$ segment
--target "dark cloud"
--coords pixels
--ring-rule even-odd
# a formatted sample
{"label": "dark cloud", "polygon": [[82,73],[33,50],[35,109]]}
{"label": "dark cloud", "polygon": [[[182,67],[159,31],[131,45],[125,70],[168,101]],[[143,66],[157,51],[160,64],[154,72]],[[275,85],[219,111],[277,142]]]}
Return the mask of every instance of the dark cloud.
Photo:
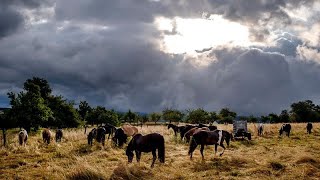
{"label": "dark cloud", "polygon": [[[93,105],[101,105],[121,110],[133,109],[135,111],[160,111],[164,108],[169,107],[184,109],[202,107],[208,110],[217,110],[227,105],[241,114],[260,114],[274,112],[279,112],[290,105],[294,101],[317,96],[319,91],[319,67],[316,61],[310,61],[302,60],[296,55],[298,46],[304,43],[297,36],[287,33],[282,33],[271,47],[250,47],[244,48],[238,47],[210,48],[197,51],[199,56],[195,57],[167,54],[160,50],[160,44],[164,34],[177,34],[177,24],[173,23],[173,30],[166,32],[160,32],[153,23],[155,17],[159,16],[170,17],[201,17],[203,12],[221,14],[226,18],[250,26],[251,36],[254,40],[264,42],[271,33],[267,26],[284,27],[278,24],[288,25],[293,22],[283,9],[291,6],[308,5],[305,1],[289,1],[285,0],[229,1],[171,1],[167,0],[153,1],[144,1],[140,0],[128,1],[121,0],[117,1],[56,0],[43,4],[36,0],[28,1],[6,1],[5,11],[0,11],[0,36],[7,36],[0,41],[0,105],[7,91],[20,91],[24,81],[33,76],[38,76],[48,79],[52,86],[55,94],[61,94],[70,99],[78,100],[87,100]],[[16,30],[24,23],[19,8],[37,8],[41,10],[42,6],[52,6],[55,2],[54,17],[47,17],[45,13],[36,14],[38,19],[47,19],[46,23],[33,25],[18,32]],[[198,67],[195,62],[208,60],[208,65]]]}

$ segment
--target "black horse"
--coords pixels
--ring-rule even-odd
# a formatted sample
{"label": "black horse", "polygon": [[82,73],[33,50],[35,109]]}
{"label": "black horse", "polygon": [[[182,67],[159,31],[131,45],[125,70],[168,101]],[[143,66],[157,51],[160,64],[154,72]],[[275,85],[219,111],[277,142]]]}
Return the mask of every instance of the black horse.
{"label": "black horse", "polygon": [[312,123],[308,122],[306,127],[307,129],[307,133],[310,134],[311,134],[311,131],[313,127]]}
{"label": "black horse", "polygon": [[112,139],[116,145],[118,145],[120,148],[125,142],[126,144],[127,140],[128,137],[124,132],[122,128],[119,128],[115,130],[114,137]]}
{"label": "black horse", "polygon": [[108,124],[107,124],[103,126],[105,128],[106,132],[107,135],[108,133],[108,138],[109,140],[111,134],[111,137],[116,130],[116,127],[112,125]]}
{"label": "black horse", "polygon": [[165,148],[164,137],[161,135],[157,133],[152,133],[144,136],[140,134],[136,134],[129,143],[126,150],[126,154],[128,157],[128,162],[131,163],[133,159],[134,155],[133,151],[135,151],[137,162],[139,162],[141,157],[141,152],[152,152],[153,158],[152,162],[151,167],[154,167],[154,164],[157,157],[156,156],[156,150],[158,150],[158,157],[161,163],[165,163]]}
{"label": "black horse", "polygon": [[261,122],[258,126],[258,136],[262,136],[263,132],[264,126]]}
{"label": "black horse", "polygon": [[201,156],[202,154],[202,159],[204,159],[203,150],[204,152],[204,146],[207,145],[215,145],[215,157],[216,155],[218,145],[222,147],[223,148],[223,152],[220,153],[220,156],[222,156],[225,150],[225,146],[223,145],[223,141],[225,140],[227,144],[228,147],[231,139],[232,139],[232,135],[228,132],[223,130],[216,130],[214,131],[200,131],[196,133],[193,135],[190,143],[189,150],[188,154],[190,155],[190,159],[192,159],[192,155],[197,146],[199,145],[201,146],[200,150]]}
{"label": "black horse", "polygon": [[286,132],[288,137],[290,136],[291,126],[290,124],[283,124],[280,129],[279,132],[280,137],[283,133],[284,132]]}
{"label": "black horse", "polygon": [[98,143],[102,143],[103,147],[105,145],[105,141],[106,129],[104,127],[100,126],[101,127],[98,127],[97,131],[96,140]]}
{"label": "black horse", "polygon": [[180,130],[180,127],[179,127],[175,125],[170,123],[168,126],[168,129],[172,128],[175,134],[175,137]]}
{"label": "black horse", "polygon": [[62,129],[57,129],[56,132],[55,136],[56,142],[61,142],[61,140],[63,136],[63,134]]}
{"label": "black horse", "polygon": [[93,141],[93,139],[95,139],[97,135],[97,129],[95,128],[93,128],[89,133],[87,137],[88,141],[88,145],[92,145]]}

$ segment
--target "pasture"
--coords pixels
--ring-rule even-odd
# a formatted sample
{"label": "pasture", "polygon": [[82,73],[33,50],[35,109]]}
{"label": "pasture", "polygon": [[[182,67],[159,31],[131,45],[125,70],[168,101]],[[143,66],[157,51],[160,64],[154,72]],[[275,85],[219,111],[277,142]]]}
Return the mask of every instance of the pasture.
{"label": "pasture", "polygon": [[[151,153],[142,153],[141,162],[137,163],[134,156],[134,162],[127,165],[127,157],[125,153],[126,144],[123,148],[117,148],[111,143],[111,139],[106,141],[105,148],[95,142],[92,147],[87,145],[87,137],[84,133],[84,129],[64,129],[64,137],[61,143],[56,143],[52,138],[52,143],[48,145],[42,142],[41,131],[29,135],[29,138],[25,147],[19,145],[18,140],[18,130],[12,130],[8,132],[8,147],[0,147],[0,179],[122,179],[198,179],[280,179],[319,179],[320,175],[320,123],[314,123],[313,133],[309,136],[306,131],[306,123],[300,124],[296,124],[292,123],[292,132],[289,138],[284,136],[279,139],[278,130],[282,124],[266,124],[263,137],[257,137],[256,124],[249,124],[249,131],[253,134],[252,141],[233,141],[222,157],[214,157],[214,146],[208,146],[204,148],[205,161],[201,161],[201,156],[199,151],[199,147],[195,150],[192,162],[187,154],[189,146],[185,143],[181,142],[179,136],[175,137],[172,129],[168,130],[166,126],[148,126],[138,127],[139,132],[146,134],[153,132],[161,133],[165,137],[166,153],[165,164],[161,164],[157,158],[154,168],[150,168],[152,157]],[[232,131],[232,124],[227,125],[218,125],[218,129]]]}

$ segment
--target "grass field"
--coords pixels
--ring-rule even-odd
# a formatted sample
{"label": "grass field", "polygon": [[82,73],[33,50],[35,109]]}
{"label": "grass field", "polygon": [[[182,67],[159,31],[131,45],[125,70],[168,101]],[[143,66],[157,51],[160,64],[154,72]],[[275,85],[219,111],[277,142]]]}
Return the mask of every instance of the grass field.
{"label": "grass field", "polygon": [[[157,159],[154,169],[150,168],[152,156],[151,153],[143,153],[140,164],[135,162],[128,165],[124,150],[126,146],[119,148],[114,147],[109,140],[104,148],[96,143],[91,147],[87,146],[86,136],[83,129],[76,129],[64,130],[64,138],[62,142],[58,144],[54,142],[49,145],[43,144],[41,139],[40,132],[30,135],[26,147],[20,147],[18,144],[17,130],[9,132],[8,138],[9,142],[9,146],[0,148],[0,179],[162,179],[233,179],[320,179],[320,124],[314,124],[313,134],[307,136],[305,128],[306,124],[292,124],[292,137],[278,137],[278,131],[280,124],[265,125],[265,133],[263,137],[256,137],[255,124],[250,124],[249,129],[254,135],[252,141],[232,141],[230,147],[226,149],[225,154],[221,157],[214,158],[214,153],[213,146],[207,146],[205,149],[205,161],[202,161],[199,151],[199,146],[195,152],[192,162],[187,154],[188,148],[188,144],[180,142],[179,138],[175,138],[172,130],[169,131],[166,126],[149,126],[139,127],[139,131],[145,134],[153,132],[157,132],[164,135],[166,143],[166,163],[161,165]],[[225,129],[231,131],[233,125],[219,125],[218,129]]]}

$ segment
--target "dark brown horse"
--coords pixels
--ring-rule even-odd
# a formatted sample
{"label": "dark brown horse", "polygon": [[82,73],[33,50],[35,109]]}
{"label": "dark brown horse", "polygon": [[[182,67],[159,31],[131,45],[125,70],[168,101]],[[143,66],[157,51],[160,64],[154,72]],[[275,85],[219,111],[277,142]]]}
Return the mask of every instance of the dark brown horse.
{"label": "dark brown horse", "polygon": [[19,143],[20,145],[24,145],[25,147],[28,137],[27,131],[24,129],[22,129],[19,133]]}
{"label": "dark brown horse", "polygon": [[183,140],[183,138],[186,132],[187,132],[191,129],[196,127],[198,126],[190,125],[185,125],[187,126],[183,126],[179,127],[180,131],[179,129],[180,133],[181,140]]}
{"label": "dark brown horse", "polygon": [[203,131],[203,130],[198,132],[193,135],[191,140],[188,154],[190,155],[190,159],[192,159],[192,155],[197,146],[199,145],[201,146],[200,151],[203,160],[204,158],[203,152],[205,144],[206,145],[215,145],[215,157],[216,155],[218,145],[222,147],[224,149],[223,150],[220,154],[220,156],[222,156],[224,152],[225,148],[223,144],[223,141],[226,140],[228,147],[230,142],[230,141],[232,138],[231,134],[228,132],[223,130],[207,131]]}
{"label": "dark brown horse", "polygon": [[307,129],[307,133],[310,134],[311,134],[311,131],[313,127],[312,123],[308,122],[306,127]]}
{"label": "dark brown horse", "polygon": [[157,157],[156,154],[156,150],[158,150],[158,157],[161,163],[165,163],[165,148],[164,137],[161,135],[157,133],[152,133],[144,136],[140,134],[136,134],[129,143],[126,150],[126,154],[128,157],[128,162],[131,163],[133,159],[134,155],[133,151],[135,151],[137,162],[139,162],[141,157],[141,152],[152,152],[153,158],[152,162],[151,167],[154,167],[154,164]]}
{"label": "dark brown horse", "polygon": [[45,143],[50,144],[50,142],[52,134],[50,130],[46,128],[44,130],[43,128],[42,134],[43,142]]}
{"label": "dark brown horse", "polygon": [[61,142],[62,136],[63,138],[63,133],[62,129],[57,129],[56,132],[55,136],[56,142]]}
{"label": "dark brown horse", "polygon": [[258,125],[258,136],[262,136],[263,134],[264,125],[261,123]]}
{"label": "dark brown horse", "polygon": [[128,136],[125,133],[122,128],[118,128],[118,130],[117,128],[114,134],[114,137],[112,139],[115,144],[120,147],[122,147],[125,142],[126,144]]}
{"label": "dark brown horse", "polygon": [[93,128],[89,133],[87,137],[88,143],[88,145],[92,145],[93,141],[93,139],[95,139],[97,135],[97,129],[95,128]]}

